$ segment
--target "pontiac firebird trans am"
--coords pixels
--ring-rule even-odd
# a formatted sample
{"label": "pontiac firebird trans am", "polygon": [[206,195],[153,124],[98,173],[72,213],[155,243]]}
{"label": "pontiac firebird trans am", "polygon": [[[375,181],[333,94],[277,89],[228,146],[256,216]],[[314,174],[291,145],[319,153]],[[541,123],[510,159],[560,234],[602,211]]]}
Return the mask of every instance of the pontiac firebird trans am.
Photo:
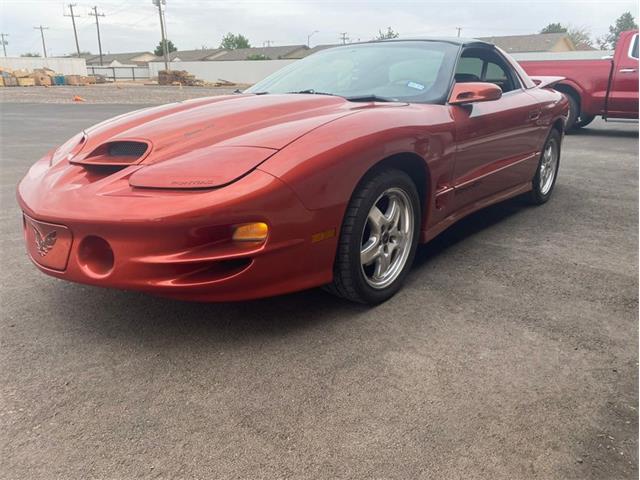
{"label": "pontiac firebird trans am", "polygon": [[138,290],[174,298],[203,301],[225,301],[263,297],[324,285],[332,292],[353,301],[374,304],[386,300],[398,291],[411,266],[418,242],[426,242],[464,216],[491,204],[525,193],[534,204],[546,203],[554,189],[568,104],[564,96],[548,87],[561,77],[530,78],[508,55],[489,43],[461,39],[419,39],[360,43],[325,50],[289,65],[241,94],[191,100],[125,114],[82,131],[35,163],[18,186],[18,201],[24,213],[24,234],[31,259],[42,272],[67,280],[109,287]]}

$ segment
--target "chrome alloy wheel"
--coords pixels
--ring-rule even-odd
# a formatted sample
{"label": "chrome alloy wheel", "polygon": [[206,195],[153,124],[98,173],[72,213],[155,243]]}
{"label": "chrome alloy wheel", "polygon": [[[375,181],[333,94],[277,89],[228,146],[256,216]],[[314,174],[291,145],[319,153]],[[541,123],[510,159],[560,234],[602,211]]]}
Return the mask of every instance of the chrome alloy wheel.
{"label": "chrome alloy wheel", "polygon": [[558,145],[555,139],[552,139],[546,146],[541,159],[539,177],[539,187],[541,195],[547,195],[553,186],[557,170],[558,160]]}
{"label": "chrome alloy wheel", "polygon": [[362,234],[360,254],[362,272],[367,283],[375,289],[383,289],[393,283],[403,271],[411,250],[415,226],[413,206],[407,194],[401,189],[393,187],[386,190],[378,198],[370,210]]}

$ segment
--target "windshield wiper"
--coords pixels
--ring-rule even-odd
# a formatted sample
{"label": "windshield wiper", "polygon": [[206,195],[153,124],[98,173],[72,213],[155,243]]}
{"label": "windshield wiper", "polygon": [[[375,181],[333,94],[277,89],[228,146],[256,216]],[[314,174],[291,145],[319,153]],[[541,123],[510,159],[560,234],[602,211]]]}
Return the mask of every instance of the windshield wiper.
{"label": "windshield wiper", "polygon": [[307,94],[324,95],[335,96],[335,94],[324,92],[320,92],[313,89],[305,89],[305,90],[286,92],[289,94]]}
{"label": "windshield wiper", "polygon": [[397,102],[398,100],[394,98],[380,96],[373,94],[367,94],[363,95],[345,97],[346,100],[354,102]]}

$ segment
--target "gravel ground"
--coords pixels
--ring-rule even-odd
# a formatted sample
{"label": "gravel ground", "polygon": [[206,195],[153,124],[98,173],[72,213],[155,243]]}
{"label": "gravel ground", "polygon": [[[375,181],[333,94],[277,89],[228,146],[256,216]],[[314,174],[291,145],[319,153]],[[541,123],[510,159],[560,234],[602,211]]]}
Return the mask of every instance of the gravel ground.
{"label": "gravel ground", "polygon": [[257,478],[635,479],[638,469],[638,125],[595,123],[582,133],[565,139],[559,182],[552,201],[535,209],[516,199],[473,214],[421,249],[405,288],[389,302],[371,309],[346,303],[317,290],[260,301],[231,304],[193,304],[67,283],[40,274],[23,253],[20,213],[14,201],[15,185],[36,157],[89,124],[131,109],[125,105],[1,105],[1,250],[0,389],[0,478],[13,479]]}
{"label": "gravel ground", "polygon": [[10,87],[0,88],[0,103],[74,103],[74,96],[80,96],[86,101],[81,103],[101,104],[158,104],[200,97],[231,94],[238,88],[243,89],[248,86],[240,86],[231,88],[197,87],[184,87],[149,85],[138,83],[112,83],[106,84],[81,86],[33,87]]}

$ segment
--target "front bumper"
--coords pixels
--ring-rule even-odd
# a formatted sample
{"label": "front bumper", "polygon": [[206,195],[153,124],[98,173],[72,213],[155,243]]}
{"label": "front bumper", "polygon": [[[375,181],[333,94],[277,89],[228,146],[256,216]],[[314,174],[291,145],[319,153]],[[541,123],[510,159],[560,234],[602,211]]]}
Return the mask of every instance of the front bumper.
{"label": "front bumper", "polygon": [[[182,191],[130,189],[124,169],[108,182],[81,177],[77,167],[67,167],[58,173],[47,171],[41,160],[33,167],[18,187],[18,201],[25,215],[25,236],[30,257],[38,268],[49,275],[71,281],[113,288],[137,290],[174,298],[202,301],[228,301],[265,297],[309,288],[331,282],[336,236],[316,241],[318,232],[337,231],[336,220],[340,214],[337,208],[313,211],[307,210],[292,190],[278,179],[258,169],[229,186],[217,190]],[[270,234],[263,244],[233,242],[230,237],[234,225],[256,221],[267,222]],[[68,242],[55,242],[43,257],[42,250],[48,247],[43,239],[60,225],[69,230]],[[66,258],[64,265],[46,260],[52,258]],[[34,231],[39,230],[40,245]]]}

